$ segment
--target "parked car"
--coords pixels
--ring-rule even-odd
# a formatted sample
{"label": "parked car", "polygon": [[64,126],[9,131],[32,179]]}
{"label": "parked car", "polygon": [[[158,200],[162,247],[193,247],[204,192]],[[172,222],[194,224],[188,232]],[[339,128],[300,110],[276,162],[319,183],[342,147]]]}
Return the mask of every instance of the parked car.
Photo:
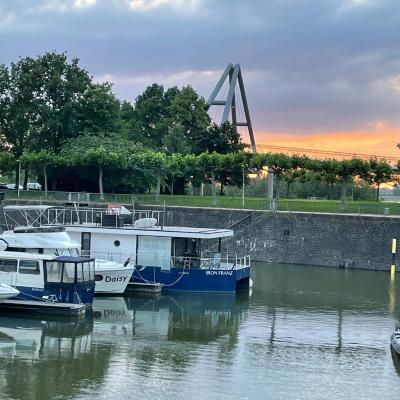
{"label": "parked car", "polygon": [[[7,189],[11,189],[12,190],[16,189],[16,185],[14,184],[7,184],[5,185]],[[23,190],[23,186],[19,185],[19,189],[22,190]]]}
{"label": "parked car", "polygon": [[41,184],[40,184],[36,182],[28,182],[27,185],[27,189],[30,190],[42,190],[42,188]]}

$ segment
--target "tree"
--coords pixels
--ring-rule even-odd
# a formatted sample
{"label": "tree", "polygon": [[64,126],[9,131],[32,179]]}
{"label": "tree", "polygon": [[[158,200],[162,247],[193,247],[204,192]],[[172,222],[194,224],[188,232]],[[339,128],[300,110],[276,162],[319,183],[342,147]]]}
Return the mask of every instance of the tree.
{"label": "tree", "polygon": [[24,152],[19,159],[25,167],[35,170],[39,173],[41,172],[43,173],[44,183],[45,198],[47,198],[48,192],[48,181],[47,170],[49,166],[55,166],[61,161],[61,157],[56,155],[50,150],[43,149],[38,152]]}
{"label": "tree", "polygon": [[372,184],[376,186],[376,200],[379,201],[379,196],[380,188],[381,184],[391,181],[393,177],[393,170],[391,166],[385,161],[380,161],[376,159],[370,159],[368,162],[368,172],[366,176],[364,176],[367,181]]}
{"label": "tree", "polygon": [[346,188],[349,183],[354,181],[355,176],[366,176],[368,172],[368,164],[361,159],[354,158],[349,160],[342,160],[336,163],[337,171],[336,169],[336,174],[342,184],[341,201],[341,208],[344,209],[346,193]]}
{"label": "tree", "polygon": [[8,172],[15,168],[16,162],[16,161],[13,155],[7,152],[0,152],[0,172],[3,173]]}
{"label": "tree", "polygon": [[[15,160],[19,158],[25,150],[32,148],[32,144],[39,128],[39,114],[38,105],[36,99],[41,87],[40,84],[40,70],[37,61],[29,57],[21,59],[16,63],[11,63],[9,68],[4,65],[0,65],[0,138],[4,147],[8,149],[14,156]],[[16,185],[19,185],[19,168],[15,163],[16,173]]]}
{"label": "tree", "polygon": [[112,91],[112,85],[109,83],[104,83],[102,84],[94,84],[89,87],[83,96],[79,114],[81,124],[79,128],[80,133],[87,132],[92,134],[108,132],[109,133],[113,132],[118,136],[122,135],[123,122],[121,116],[121,104]]}
{"label": "tree", "polygon": [[307,174],[306,170],[302,169],[296,169],[294,170],[288,170],[284,171],[281,175],[281,180],[285,181],[287,183],[286,198],[290,198],[290,188],[292,184],[298,181],[306,182],[307,178]]}
{"label": "tree", "polygon": [[65,53],[60,54],[52,52],[38,57],[36,63],[39,69],[40,77],[39,81],[40,89],[37,93],[35,98],[39,108],[39,122],[40,128],[36,137],[36,149],[50,149],[56,154],[60,153],[62,145],[69,139],[75,137],[82,133],[84,128],[91,116],[82,114],[82,107],[89,90],[93,88],[90,77],[87,71],[78,66],[79,61],[76,57],[69,62]]}
{"label": "tree", "polygon": [[242,143],[240,134],[237,132],[236,127],[227,122],[219,126],[213,123],[204,133],[204,135],[199,138],[196,145],[199,150],[204,151],[212,152],[216,152],[220,154],[235,153],[243,151],[246,145]]}
{"label": "tree", "polygon": [[162,142],[164,151],[168,154],[173,154],[177,153],[182,154],[187,154],[190,152],[191,148],[187,140],[185,135],[183,126],[180,125],[176,125],[169,128],[167,134],[162,138]]}
{"label": "tree", "polygon": [[[173,124],[167,123],[170,116],[170,106],[179,91],[176,87],[171,88],[165,91],[163,86],[155,83],[147,88],[144,92],[136,98],[131,122],[133,139],[134,139],[153,149],[160,149],[162,146],[162,139],[168,132],[168,127]],[[123,109],[127,110],[126,105]]]}
{"label": "tree", "polygon": [[207,112],[208,107],[206,101],[195,92],[190,85],[184,87],[173,96],[169,109],[169,115],[168,124],[172,126],[177,125],[182,125],[187,141],[191,146],[192,153],[199,154],[205,150],[201,144],[203,137],[207,134],[207,130],[210,124],[210,118]]}
{"label": "tree", "polygon": [[77,138],[71,140],[64,146],[62,155],[67,159],[70,166],[96,167],[98,174],[98,186],[101,200],[104,198],[103,180],[104,176],[104,171],[106,168],[114,170],[126,168],[128,164],[127,160],[130,153],[139,150],[132,143],[119,137],[115,134],[108,132],[104,132],[94,135],[90,133],[86,133]]}

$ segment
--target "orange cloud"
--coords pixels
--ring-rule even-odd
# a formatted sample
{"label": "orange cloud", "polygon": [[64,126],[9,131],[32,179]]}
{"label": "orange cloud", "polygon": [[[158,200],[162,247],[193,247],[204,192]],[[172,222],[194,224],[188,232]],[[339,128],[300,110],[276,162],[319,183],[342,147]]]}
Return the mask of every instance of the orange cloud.
{"label": "orange cloud", "polygon": [[359,131],[337,132],[324,132],[316,134],[304,135],[298,135],[287,133],[259,132],[256,135],[256,143],[259,144],[289,147],[335,151],[368,154],[387,157],[398,157],[400,160],[400,150],[396,147],[400,140],[400,128],[394,129],[386,129],[384,123],[378,122],[375,127],[376,130],[364,132]]}

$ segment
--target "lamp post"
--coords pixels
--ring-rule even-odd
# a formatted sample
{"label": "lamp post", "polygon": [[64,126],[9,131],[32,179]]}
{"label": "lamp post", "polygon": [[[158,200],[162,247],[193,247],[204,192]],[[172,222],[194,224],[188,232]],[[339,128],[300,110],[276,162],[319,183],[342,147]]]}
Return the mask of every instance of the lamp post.
{"label": "lamp post", "polygon": [[17,198],[21,197],[20,196],[20,185],[21,169],[21,160],[18,160],[18,175],[17,192]]}

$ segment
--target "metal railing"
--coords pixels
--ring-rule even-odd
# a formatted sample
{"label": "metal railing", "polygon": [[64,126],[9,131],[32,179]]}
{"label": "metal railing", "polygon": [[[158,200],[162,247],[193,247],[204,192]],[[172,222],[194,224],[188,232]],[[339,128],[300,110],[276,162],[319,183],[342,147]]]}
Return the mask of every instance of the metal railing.
{"label": "metal railing", "polygon": [[[161,205],[188,207],[210,207],[273,211],[300,212],[339,213],[373,214],[380,215],[400,215],[400,203],[393,202],[389,203],[383,202],[356,201],[348,200],[343,204],[338,200],[324,200],[315,198],[305,199],[290,199],[268,200],[262,197],[246,197],[243,205],[241,196],[217,196],[215,201],[212,196],[171,195],[127,194],[105,194],[101,197],[99,193],[59,192],[48,192],[47,198],[42,191],[29,190],[20,192],[19,199],[15,190],[0,190],[4,195],[4,200],[27,200],[38,201],[45,204],[52,201],[67,204],[87,205],[91,203],[115,203],[128,205],[138,204],[152,206],[163,206]],[[388,197],[386,201],[392,200]]]}
{"label": "metal railing", "polygon": [[[145,210],[132,211],[125,209],[125,213],[120,213],[114,208],[110,209],[100,208],[65,208],[49,207],[42,210],[29,209],[17,210],[9,210],[3,209],[8,230],[20,226],[25,226],[62,225],[90,225],[112,227],[120,227],[129,226],[142,228],[160,226],[164,221],[162,217],[164,212],[163,211]],[[140,219],[142,223],[138,226]]]}
{"label": "metal railing", "polygon": [[82,250],[82,256],[91,257],[97,260],[106,260],[131,266],[143,267],[150,266],[155,266],[167,269],[174,267],[191,269],[195,268],[199,269],[216,270],[236,270],[248,267],[250,266],[250,255],[241,256],[235,255],[215,253],[209,253],[200,257],[196,257],[159,255],[154,253],[147,252],[131,253],[123,253],[88,251]]}

